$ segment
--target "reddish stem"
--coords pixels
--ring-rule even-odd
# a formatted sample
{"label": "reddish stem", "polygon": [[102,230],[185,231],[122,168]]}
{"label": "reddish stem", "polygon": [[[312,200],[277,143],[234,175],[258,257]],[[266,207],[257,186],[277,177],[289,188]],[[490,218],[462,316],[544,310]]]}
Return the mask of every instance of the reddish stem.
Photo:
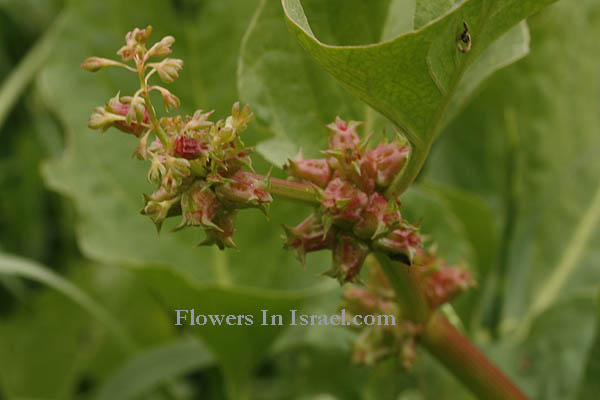
{"label": "reddish stem", "polygon": [[478,349],[464,336],[440,313],[434,313],[429,321],[421,338],[421,343],[476,395],[481,399],[492,400],[526,400],[528,397],[501,371]]}

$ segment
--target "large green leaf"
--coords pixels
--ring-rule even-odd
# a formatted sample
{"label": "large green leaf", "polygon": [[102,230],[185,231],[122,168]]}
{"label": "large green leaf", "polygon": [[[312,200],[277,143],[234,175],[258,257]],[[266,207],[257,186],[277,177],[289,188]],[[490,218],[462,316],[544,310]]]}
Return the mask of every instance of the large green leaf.
{"label": "large green leaf", "polygon": [[434,153],[429,171],[434,178],[482,194],[505,221],[504,234],[497,277],[503,297],[502,314],[504,332],[519,329],[525,331],[530,320],[558,300],[564,300],[583,290],[595,290],[598,286],[600,270],[596,261],[600,247],[600,187],[598,183],[599,160],[596,155],[600,147],[597,131],[600,121],[597,111],[600,106],[600,84],[595,77],[600,66],[600,58],[595,50],[600,16],[598,3],[593,1],[578,2],[566,1],[529,20],[532,31],[532,52],[530,57],[494,77],[485,93],[452,125]]}
{"label": "large green leaf", "polygon": [[[290,28],[302,45],[314,59],[347,89],[387,117],[402,130],[412,145],[411,159],[404,173],[398,177],[390,189],[390,193],[403,192],[419,171],[439,130],[474,89],[476,83],[480,82],[497,69],[527,53],[526,34],[522,27],[511,29],[523,19],[554,0],[501,1],[487,0],[466,0],[440,16],[435,15],[445,7],[417,7],[419,21],[428,23],[418,29],[401,35],[391,40],[370,45],[356,46],[335,46],[326,44],[314,35],[299,0],[282,0]],[[473,46],[469,52],[461,53],[457,47],[457,39],[463,30],[463,21],[469,23]]]}
{"label": "large green leaf", "polygon": [[[244,37],[239,60],[238,79],[239,92],[243,100],[252,105],[259,120],[272,137],[259,143],[256,150],[272,163],[279,166],[294,157],[301,148],[305,156],[319,156],[318,152],[326,147],[328,135],[324,125],[334,120],[336,114],[346,119],[361,119],[367,121],[367,131],[382,122],[375,112],[347,94],[310,59],[290,34],[285,25],[282,8],[277,1],[262,0]],[[372,19],[388,1],[382,1],[368,4],[364,3],[362,8],[372,10],[367,13],[343,13],[351,22],[349,26],[377,26]],[[330,2],[311,1],[314,13],[325,18],[333,16]],[[354,35],[348,29],[341,31],[332,28],[323,21],[323,33],[341,40],[347,40]],[[379,33],[366,30],[358,40],[375,40]]]}
{"label": "large green leaf", "polygon": [[428,170],[428,176],[480,194],[504,221],[504,231],[497,261],[499,267],[491,277],[483,307],[487,310],[491,328],[500,321],[500,339],[487,346],[489,353],[534,399],[573,399],[581,381],[587,382],[578,390],[582,398],[596,398],[589,376],[595,372],[594,360],[596,349],[592,344],[597,334],[597,310],[592,297],[597,294],[600,270],[597,263],[600,240],[598,224],[600,210],[598,178],[599,164],[595,155],[600,148],[597,132],[600,85],[596,78],[600,60],[595,50],[600,7],[596,1],[566,1],[557,4],[530,19],[532,51],[529,57],[495,76],[487,88],[449,128],[434,152]]}

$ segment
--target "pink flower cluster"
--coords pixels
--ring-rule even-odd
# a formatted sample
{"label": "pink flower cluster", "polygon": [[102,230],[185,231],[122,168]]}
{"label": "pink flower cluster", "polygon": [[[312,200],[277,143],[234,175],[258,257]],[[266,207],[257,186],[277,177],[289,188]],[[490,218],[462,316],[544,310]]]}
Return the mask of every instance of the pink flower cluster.
{"label": "pink flower cluster", "polygon": [[336,276],[341,282],[352,281],[357,277],[367,253],[372,249],[380,250],[391,254],[402,254],[409,262],[414,255],[414,248],[420,244],[416,229],[401,218],[399,200],[386,198],[383,193],[403,168],[408,158],[409,148],[401,138],[389,143],[385,141],[372,148],[368,147],[369,136],[362,141],[357,132],[360,122],[353,121],[347,122],[339,118],[327,126],[330,133],[328,148],[324,153],[326,158],[304,159],[301,154],[296,159],[288,162],[286,169],[293,178],[313,185],[320,196],[320,207],[294,228],[286,227],[287,247],[295,250],[299,258],[304,261],[306,252],[328,249],[333,250],[333,268],[330,274]]}

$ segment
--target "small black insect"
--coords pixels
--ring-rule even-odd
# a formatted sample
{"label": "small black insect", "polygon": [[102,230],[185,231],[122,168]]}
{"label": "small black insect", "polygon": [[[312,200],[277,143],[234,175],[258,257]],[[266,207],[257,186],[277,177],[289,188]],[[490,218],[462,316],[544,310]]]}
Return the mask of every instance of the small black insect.
{"label": "small black insect", "polygon": [[464,53],[470,51],[472,43],[471,40],[471,36],[469,32],[468,24],[465,22],[463,22],[464,27],[464,31],[463,32],[460,36],[457,42],[457,46],[460,51]]}

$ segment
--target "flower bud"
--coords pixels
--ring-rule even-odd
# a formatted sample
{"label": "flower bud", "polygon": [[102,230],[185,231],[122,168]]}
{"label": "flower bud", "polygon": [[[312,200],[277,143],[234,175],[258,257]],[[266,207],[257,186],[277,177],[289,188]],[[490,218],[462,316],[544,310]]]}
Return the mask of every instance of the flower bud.
{"label": "flower bud", "polygon": [[155,68],[161,80],[166,83],[172,83],[175,79],[179,77],[178,71],[183,68],[183,62],[181,59],[167,58],[158,63],[149,63],[148,66]]}
{"label": "flower bud", "polygon": [[155,43],[148,51],[146,54],[146,58],[153,57],[163,57],[169,55],[172,51],[170,47],[174,43],[175,39],[173,36],[167,36],[162,38],[159,42]]}
{"label": "flower bud", "polygon": [[178,230],[188,226],[202,226],[206,228],[221,229],[212,222],[221,206],[216,196],[208,184],[204,181],[199,180],[194,182],[191,188],[182,194],[181,199],[182,222],[174,229]]}
{"label": "flower bud", "polygon": [[156,89],[161,93],[165,110],[166,111],[168,111],[170,107],[171,108],[178,108],[180,105],[180,99],[168,90],[162,87],[158,86],[152,86],[151,90],[152,89]]}
{"label": "flower bud", "polygon": [[190,130],[194,131],[203,129],[208,128],[214,124],[213,122],[208,120],[213,111],[205,112],[205,113],[201,110],[197,110],[189,120],[186,120],[185,130],[191,131]]}
{"label": "flower bud", "polygon": [[459,294],[465,291],[470,287],[474,285],[474,281],[469,273],[466,269],[456,266],[449,266],[443,265],[440,269],[425,279],[426,285],[426,291],[429,302],[432,308],[436,308],[445,303],[450,301]]}
{"label": "flower bud", "polygon": [[336,116],[336,121],[325,126],[330,130],[331,134],[329,141],[329,149],[333,150],[338,149],[340,150],[353,149],[360,143],[360,139],[356,131],[357,127],[363,124],[362,122],[354,121],[347,122]]}
{"label": "flower bud", "polygon": [[415,255],[421,244],[421,239],[416,230],[416,228],[411,227],[404,229],[397,229],[386,235],[373,241],[373,247],[376,249],[388,254],[394,258],[394,256],[400,257],[400,260],[409,265],[412,265]]}
{"label": "flower bud", "polygon": [[158,233],[160,233],[162,223],[168,216],[170,210],[173,205],[180,201],[178,196],[174,198],[161,201],[149,200],[140,213],[149,217],[154,222]]}
{"label": "flower bud", "polygon": [[398,209],[398,205],[396,201],[389,201],[378,192],[375,192],[370,195],[368,204],[363,211],[359,220],[353,227],[353,232],[359,237],[365,239],[373,239],[397,228],[401,220],[400,213]]}
{"label": "flower bud", "polygon": [[145,115],[147,112],[144,99],[140,97],[132,97],[126,116],[125,123],[131,125],[133,122],[138,123],[144,121]]}
{"label": "flower bud", "polygon": [[140,140],[136,149],[133,153],[134,154],[131,155],[136,157],[140,160],[146,160],[148,156],[147,144],[149,135],[150,134],[150,130],[148,130]]}
{"label": "flower bud", "polygon": [[175,153],[180,157],[190,160],[197,158],[208,153],[208,145],[202,141],[203,140],[182,136],[178,136],[175,141]]}
{"label": "flower bud", "polygon": [[389,186],[394,178],[401,170],[404,166],[408,158],[409,152],[408,146],[405,146],[395,142],[391,143],[381,144],[371,150],[367,150],[366,153],[365,158],[374,164],[375,171],[377,171],[376,180],[377,185],[384,187]]}
{"label": "flower bud", "polygon": [[295,161],[289,160],[287,164],[283,166],[289,174],[298,179],[308,181],[320,187],[326,187],[331,178],[331,171],[326,159],[302,159],[302,153],[300,152]]}
{"label": "flower bud", "polygon": [[163,164],[159,157],[153,154],[152,156],[151,165],[148,171],[147,178],[150,183],[156,183],[161,182],[162,178],[166,173],[166,168]]}
{"label": "flower bud", "polygon": [[123,61],[127,61],[132,60],[135,54],[142,55],[146,51],[144,46],[152,32],[152,28],[153,27],[149,26],[144,29],[135,28],[134,30],[127,33],[125,37],[126,44],[117,51],[117,54],[120,55]]}
{"label": "flower bud", "polygon": [[166,165],[175,178],[179,179],[187,177],[191,174],[190,166],[190,162],[183,158],[178,157],[174,157],[167,155],[166,158]]}
{"label": "flower bud", "polygon": [[319,217],[312,213],[303,221],[295,227],[283,226],[286,236],[285,248],[295,251],[297,258],[305,265],[306,253],[325,249],[331,249],[334,245],[334,233],[330,230],[326,230],[322,224]]}
{"label": "flower bud", "polygon": [[268,180],[261,180],[256,178],[253,174],[240,170],[224,182],[216,186],[215,191],[220,200],[225,202],[236,208],[258,207],[266,213],[266,209],[272,200],[272,196],[266,190],[268,187]]}
{"label": "flower bud", "polygon": [[343,224],[356,222],[360,217],[362,211],[368,202],[368,196],[350,183],[339,178],[335,178],[329,182],[326,188],[322,193],[322,199],[321,203],[324,210],[332,216],[334,223]]}
{"label": "flower bud", "polygon": [[250,107],[247,103],[240,111],[240,102],[235,102],[232,107],[232,113],[230,117],[226,120],[226,126],[231,126],[234,131],[238,133],[244,130],[249,122],[253,119],[254,114],[250,112]]}
{"label": "flower bud", "polygon": [[[127,133],[131,133],[138,137],[147,129],[144,125],[150,125],[151,122],[149,114],[143,103],[143,99],[141,105],[137,99],[137,109],[131,110],[131,104],[134,100],[133,98],[125,97],[120,97],[119,92],[115,97],[111,98],[105,108],[110,112],[126,117],[118,120],[114,124],[115,127],[120,130]],[[127,118],[131,118],[128,123]]]}
{"label": "flower bud", "polygon": [[113,61],[105,58],[95,57],[90,57],[81,62],[81,67],[85,70],[92,72],[95,72],[107,66],[115,65],[116,63]]}
{"label": "flower bud", "polygon": [[88,122],[88,127],[91,129],[101,129],[104,131],[115,124],[119,122],[124,122],[125,118],[123,116],[109,112],[103,107],[96,107],[93,112],[90,116]]}
{"label": "flower bud", "polygon": [[232,238],[235,231],[235,223],[237,212],[236,210],[224,210],[221,212],[217,213],[213,220],[216,227],[214,230],[209,228],[205,229],[206,236],[205,240],[198,244],[198,246],[206,246],[216,244],[221,251],[225,248],[237,248]]}
{"label": "flower bud", "polygon": [[359,275],[360,271],[369,250],[368,246],[363,242],[350,235],[344,234],[336,239],[336,243],[333,252],[333,262],[334,268],[332,272],[341,283],[352,281]]}

